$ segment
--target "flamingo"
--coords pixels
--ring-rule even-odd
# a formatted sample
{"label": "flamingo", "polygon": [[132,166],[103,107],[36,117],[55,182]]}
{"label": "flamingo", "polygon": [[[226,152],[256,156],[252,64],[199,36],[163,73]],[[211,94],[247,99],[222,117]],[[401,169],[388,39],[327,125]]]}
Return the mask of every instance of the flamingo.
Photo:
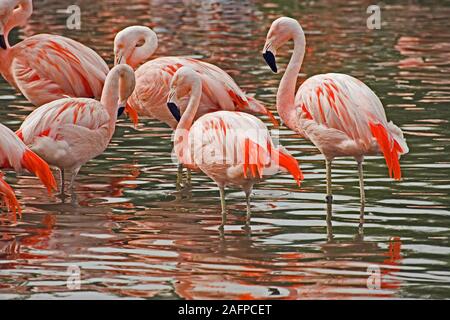
{"label": "flamingo", "polygon": [[288,128],[309,139],[326,158],[327,201],[331,209],[332,197],[331,165],[335,157],[350,156],[354,157],[357,163],[360,187],[360,201],[363,209],[365,204],[363,169],[364,156],[368,155],[383,154],[389,170],[390,177],[400,181],[402,176],[399,160],[400,156],[406,154],[409,150],[402,132],[392,121],[388,122],[382,103],[375,93],[366,85],[359,80],[346,74],[332,73],[316,75],[306,80],[300,87],[295,96],[296,82],[304,58],[306,42],[304,32],[298,21],[287,17],[281,17],[273,22],[269,31],[263,51],[263,56],[273,72],[277,73],[277,67],[275,57],[277,50],[290,40],[294,41],[294,51],[280,84],[277,95],[277,110],[281,118]]}
{"label": "flamingo", "polygon": [[[136,69],[136,88],[130,100],[130,104],[137,110],[140,115],[154,118],[169,125],[173,129],[177,128],[177,123],[167,108],[166,104],[169,91],[170,81],[177,70],[183,66],[187,66],[199,73],[203,83],[203,90],[199,108],[195,118],[196,119],[207,113],[221,110],[240,111],[265,115],[269,117],[275,126],[279,124],[271,112],[267,109],[257,100],[246,95],[229,75],[225,71],[214,65],[194,59],[185,57],[162,57],[147,61],[151,58],[158,47],[158,39],[156,33],[150,28],[143,26],[131,26],[119,32],[116,36],[114,42],[115,64],[125,63]],[[144,64],[137,68],[143,62]]]}
{"label": "flamingo", "polygon": [[65,98],[57,100],[42,106],[33,111],[25,120],[16,134],[34,151],[49,163],[60,169],[61,187],[61,196],[64,201],[64,174],[66,170],[71,173],[70,190],[73,204],[76,204],[76,195],[74,189],[74,181],[80,169],[85,163],[103,153],[107,147],[114,133],[117,118],[124,110],[128,98],[134,90],[135,80],[133,69],[126,65],[120,65],[113,68],[108,74],[100,101],[87,98]]}
{"label": "flamingo", "polygon": [[[250,197],[253,185],[266,176],[275,174],[280,169],[289,171],[293,175],[299,186],[303,176],[296,159],[283,149],[275,147],[265,124],[259,119],[252,115],[236,111],[219,111],[205,114],[194,122],[201,101],[203,84],[201,75],[189,67],[181,67],[175,74],[171,81],[167,107],[179,124],[174,133],[174,150],[180,163],[190,168],[196,168],[202,171],[216,183],[220,191],[222,215],[222,229],[226,222],[225,187],[229,185],[235,185],[241,187],[245,193],[247,205],[247,222],[250,218]],[[190,98],[186,110],[181,114],[177,101],[186,96]]]}
{"label": "flamingo", "polygon": [[[32,0],[9,0],[0,2],[0,71],[7,82],[21,92],[33,105],[38,106],[66,97],[82,97],[100,99],[106,77],[109,71],[107,64],[97,53],[88,47],[69,38],[50,34],[41,34],[30,37],[11,47],[8,40],[9,32],[17,26],[24,25],[33,12]],[[137,116],[128,105],[125,111],[137,125]]]}
{"label": "flamingo", "polygon": [[[167,108],[166,104],[169,92],[170,82],[177,70],[183,66],[187,66],[199,73],[203,83],[203,89],[199,107],[195,119],[207,113],[221,110],[234,111],[241,111],[268,116],[274,125],[278,127],[278,122],[271,112],[263,106],[261,102],[245,94],[230,76],[225,71],[214,65],[194,59],[185,57],[161,57],[149,61],[158,47],[158,39],[156,33],[150,28],[143,26],[132,26],[124,29],[117,34],[114,41],[115,64],[125,63],[136,69],[136,89],[130,99],[130,103],[133,109],[137,110],[139,115],[156,119],[175,129],[178,124]],[[181,180],[182,166],[178,166],[177,187]],[[185,107],[187,101],[180,103],[180,107]],[[190,170],[188,170],[188,183],[190,183]]]}
{"label": "flamingo", "polygon": [[[35,174],[43,183],[46,186],[49,193],[56,188],[56,182],[48,164],[33,152],[8,128],[0,123],[0,134],[1,138],[0,143],[0,168],[5,169],[13,168],[17,173],[25,169]],[[16,198],[13,189],[4,180],[4,175],[0,170],[0,200],[5,204],[7,209],[15,214],[17,213],[21,214],[21,208]]]}

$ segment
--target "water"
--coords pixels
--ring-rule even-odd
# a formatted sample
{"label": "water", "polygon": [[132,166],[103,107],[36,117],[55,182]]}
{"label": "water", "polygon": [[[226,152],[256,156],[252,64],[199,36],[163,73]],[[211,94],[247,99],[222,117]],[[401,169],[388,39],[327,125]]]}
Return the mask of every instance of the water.
{"label": "water", "polygon": [[[400,183],[389,180],[383,158],[369,158],[365,165],[367,204],[364,227],[359,231],[359,195],[356,165],[351,159],[341,159],[334,164],[335,203],[332,224],[326,223],[324,159],[311,144],[282,129],[282,142],[300,161],[307,178],[299,191],[289,176],[280,174],[258,185],[253,196],[253,216],[251,230],[242,229],[245,219],[244,195],[236,189],[228,192],[229,220],[223,235],[217,230],[221,220],[217,188],[209,179],[200,174],[193,175],[193,190],[179,193],[175,188],[176,167],[170,161],[170,130],[154,120],[143,120],[136,131],[126,119],[121,119],[112,143],[104,154],[83,167],[76,186],[82,207],[76,209],[50,198],[35,178],[8,173],[7,177],[24,206],[23,218],[12,224],[4,213],[0,221],[0,299],[68,298],[241,298],[297,299],[316,298],[450,298],[449,192],[450,46],[450,3],[441,1],[388,3],[382,7],[382,29],[370,31],[366,27],[367,3],[340,1],[277,1],[204,1],[134,1],[78,1],[82,10],[82,30],[65,29],[65,15],[55,11],[67,7],[72,1],[35,1],[35,11],[27,27],[13,33],[14,40],[42,32],[52,32],[72,37],[94,48],[111,64],[113,34],[127,25],[138,24],[152,25],[161,39],[157,55],[188,55],[215,63],[230,73],[242,87],[273,108],[280,75],[273,75],[263,61],[260,53],[271,21],[281,15],[292,15],[300,20],[307,34],[307,52],[300,81],[317,73],[344,72],[360,78],[380,96],[388,114],[404,131],[411,150],[402,160],[404,179]],[[3,81],[0,85],[0,122],[16,130],[33,107]],[[67,285],[69,265],[81,268],[82,283],[79,290]],[[374,290],[366,283],[372,271],[381,282],[381,289]],[[279,66],[284,68],[290,55],[287,46],[280,54]]]}

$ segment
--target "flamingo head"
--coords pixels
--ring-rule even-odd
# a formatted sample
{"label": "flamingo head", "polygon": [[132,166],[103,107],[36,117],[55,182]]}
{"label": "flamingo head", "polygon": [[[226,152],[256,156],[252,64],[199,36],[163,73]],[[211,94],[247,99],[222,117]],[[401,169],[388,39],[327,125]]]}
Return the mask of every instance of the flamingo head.
{"label": "flamingo head", "polygon": [[278,72],[276,61],[276,56],[277,50],[290,40],[292,39],[296,39],[297,35],[301,36],[303,32],[301,27],[297,20],[290,18],[286,17],[282,17],[275,20],[272,24],[270,28],[266,38],[266,42],[263,51],[263,57],[273,72],[276,73]]}
{"label": "flamingo head", "polygon": [[193,87],[197,86],[201,86],[201,79],[197,72],[190,68],[185,66],[178,69],[171,80],[170,87],[170,92],[168,98],[167,105],[169,110],[177,121],[180,121],[181,117],[181,112],[179,107],[177,103],[178,100],[191,94]]}
{"label": "flamingo head", "polygon": [[32,13],[32,0],[2,0],[0,3],[0,49],[7,49],[8,45],[8,34],[13,28],[17,26],[21,26],[25,24]]}
{"label": "flamingo head", "polygon": [[127,64],[134,68],[147,61],[155,52],[158,46],[158,39],[156,33],[150,28],[143,26],[130,26],[117,33],[114,42],[115,65],[123,63]]}

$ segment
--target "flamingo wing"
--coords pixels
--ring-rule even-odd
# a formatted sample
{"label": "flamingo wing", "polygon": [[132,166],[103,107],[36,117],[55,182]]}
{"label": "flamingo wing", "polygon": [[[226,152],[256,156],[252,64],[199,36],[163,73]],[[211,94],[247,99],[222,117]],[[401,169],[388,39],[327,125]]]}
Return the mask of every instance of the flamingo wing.
{"label": "flamingo wing", "polygon": [[56,182],[47,163],[33,152],[8,128],[0,123],[0,135],[2,138],[0,142],[0,168],[12,168],[17,171],[25,169],[35,174],[40,179],[50,192],[56,188]]}
{"label": "flamingo wing", "polygon": [[274,125],[278,127],[278,122],[270,111],[258,100],[247,96],[228,73],[216,66],[212,64],[193,59],[187,58],[185,59],[185,64],[192,68],[201,75],[203,82],[203,94],[207,95],[212,102],[219,106],[221,110],[239,111],[248,112],[254,114],[260,114],[268,116]]}
{"label": "flamingo wing", "polygon": [[390,175],[398,179],[402,178],[399,163],[399,156],[408,152],[407,144],[400,129],[391,122],[388,122],[382,103],[373,91],[358,79],[344,74],[324,74],[314,76],[306,80],[299,89],[295,101],[300,119],[305,121],[305,125],[299,126],[305,128],[302,133],[308,136],[314,136],[314,131],[307,132],[312,121],[314,128],[318,128],[317,132],[327,132],[325,135],[339,137],[340,141],[359,149],[362,154],[372,150],[375,144],[383,153],[389,168]]}
{"label": "flamingo wing", "polygon": [[109,116],[100,102],[92,99],[82,98],[75,99],[71,98],[65,98],[50,103],[40,107],[35,110],[25,119],[20,128],[16,133],[27,145],[33,144],[36,139],[44,136],[49,137],[55,140],[60,140],[64,137],[61,136],[63,128],[74,126],[91,130],[96,130],[108,124],[109,120]]}
{"label": "flamingo wing", "polygon": [[173,76],[165,71],[157,61],[150,61],[139,67],[135,73],[136,77],[136,85],[135,90],[129,100],[130,105],[141,115],[155,118],[170,125],[174,129],[177,125],[177,123],[167,108],[166,104],[170,88],[170,82]]}
{"label": "flamingo wing", "polygon": [[[201,167],[201,161],[216,161],[236,167],[243,168],[241,173],[245,177],[262,178],[267,170],[275,165],[277,169],[281,167],[289,171],[294,177],[299,184],[303,178],[297,160],[284,150],[275,148],[266,125],[262,121],[255,117],[246,113],[240,112],[236,112],[218,111],[204,116],[194,123],[190,131],[189,136],[190,150],[192,151],[196,164]],[[211,159],[211,154],[215,155]]]}
{"label": "flamingo wing", "polygon": [[[199,73],[202,80],[203,88],[202,99],[197,114],[197,118],[207,113],[221,110],[234,111],[242,111],[252,113],[267,115],[275,125],[279,125],[272,113],[263,106],[262,103],[255,99],[247,96],[227,73],[214,65],[189,58],[175,57],[161,57],[148,62],[141,66],[136,72],[137,84],[136,89],[130,101],[131,105],[141,114],[152,117],[169,124],[173,129],[177,124],[166,107],[166,103],[170,87],[170,82],[176,71],[183,66],[188,66]],[[188,99],[186,98],[178,102],[181,108],[185,107]]]}
{"label": "flamingo wing", "polygon": [[26,39],[13,47],[14,53],[11,69],[16,87],[34,104],[38,106],[67,96],[72,97],[79,97],[100,98],[106,76],[109,70],[103,59],[91,49],[71,39],[54,35],[41,34]]}

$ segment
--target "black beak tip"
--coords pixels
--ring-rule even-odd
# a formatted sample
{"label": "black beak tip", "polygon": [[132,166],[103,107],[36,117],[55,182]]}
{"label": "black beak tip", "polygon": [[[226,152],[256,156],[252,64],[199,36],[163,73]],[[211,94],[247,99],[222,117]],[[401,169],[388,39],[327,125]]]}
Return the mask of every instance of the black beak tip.
{"label": "black beak tip", "polygon": [[276,60],[274,54],[270,51],[265,51],[267,52],[263,53],[263,58],[264,58],[266,62],[274,73],[277,73],[278,70],[277,69]]}
{"label": "black beak tip", "polygon": [[171,113],[178,123],[180,121],[181,117],[180,109],[179,108],[176,104],[172,102],[168,102],[167,105],[168,108]]}
{"label": "black beak tip", "polygon": [[6,40],[4,35],[0,35],[0,47],[5,50],[7,49],[7,47]]}
{"label": "black beak tip", "polygon": [[120,117],[124,112],[125,111],[125,107],[119,107],[118,112],[118,117]]}

